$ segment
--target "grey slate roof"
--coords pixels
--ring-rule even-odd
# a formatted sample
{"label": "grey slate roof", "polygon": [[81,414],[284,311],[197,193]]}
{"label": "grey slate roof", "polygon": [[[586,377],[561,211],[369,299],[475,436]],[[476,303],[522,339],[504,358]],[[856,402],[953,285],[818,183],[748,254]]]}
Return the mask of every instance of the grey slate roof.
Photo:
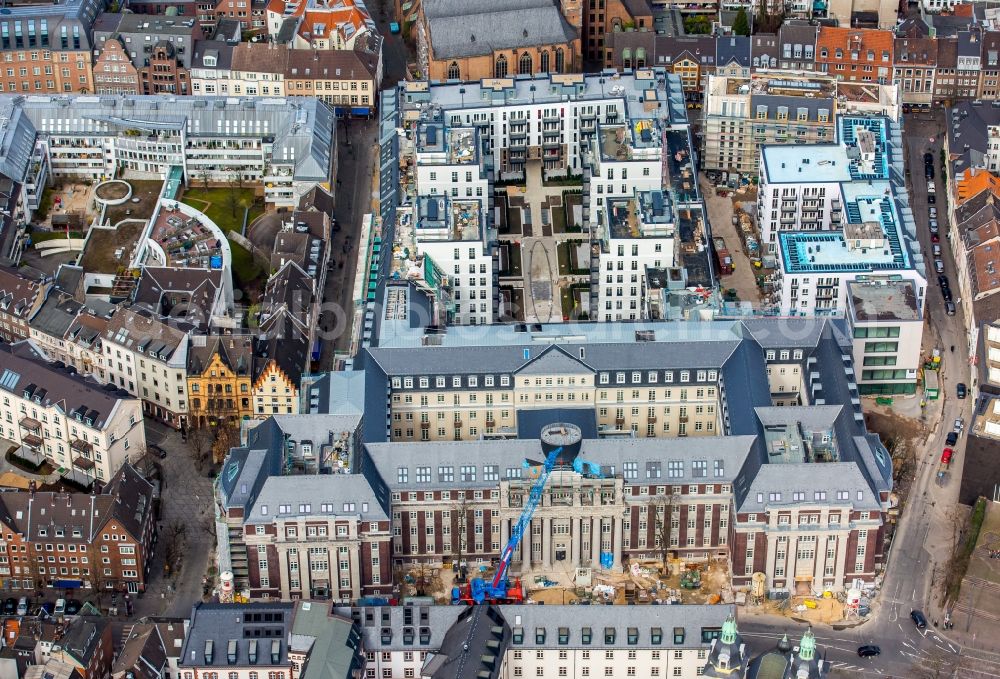
{"label": "grey slate roof", "polygon": [[[334,609],[335,613],[342,616],[354,615],[359,619],[365,648],[369,650],[380,651],[432,650],[440,647],[448,631],[454,624],[459,614],[463,612],[463,607],[434,605],[428,606],[412,606],[414,626],[418,628],[425,628],[428,633],[428,644],[422,644],[418,633],[415,644],[404,644],[402,632],[405,606],[338,607]],[[387,638],[383,638],[382,630],[386,628],[391,632]]]}
{"label": "grey slate roof", "polygon": [[505,652],[511,641],[511,630],[496,607],[487,605],[469,606],[461,612],[451,629],[447,633],[440,647],[426,659],[421,670],[421,676],[431,679],[495,679],[499,677]]}
{"label": "grey slate roof", "polygon": [[[288,657],[288,635],[292,625],[294,603],[276,602],[240,604],[199,603],[193,606],[187,635],[178,667],[218,667],[224,671],[229,665],[227,657],[228,640],[237,639],[237,665],[246,666],[250,664],[248,658],[251,642],[256,641],[258,645],[258,665],[262,668],[291,666]],[[206,643],[210,639],[213,643],[212,662],[207,662],[205,655]],[[277,641],[279,651],[276,664],[271,661],[271,647]],[[267,630],[267,634],[248,638],[244,631]]]}
{"label": "grey slate roof", "polygon": [[[375,472],[392,491],[448,489],[459,487],[476,488],[497,488],[499,480],[488,480],[486,467],[494,467],[499,479],[506,479],[512,473],[520,477],[523,462],[527,459],[540,463],[546,456],[538,440],[510,440],[368,443],[358,470],[368,474]],[[733,480],[754,446],[756,439],[752,436],[728,436],[724,437],[589,439],[583,441],[579,459],[600,465],[606,476],[622,477],[625,462],[637,463],[637,476],[625,478],[627,483],[642,484],[728,483]],[[459,472],[464,465],[475,468],[475,479],[463,482]],[[417,467],[430,467],[430,479],[427,483],[417,482]],[[708,476],[697,477],[693,463],[697,461],[707,462]],[[670,477],[667,472],[671,462],[679,462],[680,476]],[[440,467],[450,467],[454,480],[444,480],[439,472]],[[659,464],[660,476],[655,476],[647,463]],[[400,483],[399,471],[407,469],[406,482]],[[715,464],[719,464],[720,475],[715,476]]]}
{"label": "grey slate roof", "polygon": [[[760,512],[784,505],[799,506],[804,502],[793,500],[793,492],[805,492],[806,503],[815,501],[819,504],[837,503],[837,492],[847,491],[850,499],[840,502],[851,505],[856,510],[880,511],[881,505],[857,464],[845,462],[806,464],[764,464],[757,472],[743,501],[737,504],[737,512]],[[826,499],[821,501],[816,499],[816,492],[826,492]],[[781,492],[780,499],[771,499],[772,493]]]}
{"label": "grey slate roof", "polygon": [[92,417],[95,428],[101,429],[122,400],[135,400],[124,392],[109,391],[95,381],[56,367],[30,342],[23,341],[10,345],[0,344],[0,390],[20,395],[29,387],[39,396],[43,405],[56,404],[66,416],[80,408],[85,408],[87,417]]}
{"label": "grey slate roof", "polygon": [[[328,475],[300,476],[272,476],[265,481],[244,520],[246,524],[271,524],[276,518],[289,519],[300,517],[355,517],[362,521],[388,521],[387,506],[383,506],[384,498],[379,498],[374,490],[362,476],[342,474]],[[291,511],[281,513],[278,508],[286,504]],[[330,509],[324,511],[322,505],[329,505]],[[352,503],[354,508],[348,508],[345,503]]]}
{"label": "grey slate roof", "polygon": [[751,64],[751,41],[750,37],[733,35],[729,36],[718,37],[716,43],[716,64],[717,68],[722,68],[727,66],[734,61],[744,68],[750,68]]}
{"label": "grey slate roof", "polygon": [[84,305],[74,299],[71,294],[65,293],[55,288],[51,288],[48,293],[46,299],[31,320],[29,324],[32,329],[53,337],[62,338],[73,323]]}
{"label": "grey slate roof", "polygon": [[[728,605],[651,606],[647,605],[621,606],[501,605],[497,607],[512,630],[523,629],[524,637],[522,644],[513,644],[513,648],[538,649],[552,649],[562,647],[559,643],[559,627],[569,627],[569,648],[582,648],[581,637],[583,627],[590,627],[592,632],[590,647],[597,649],[620,649],[627,646],[628,628],[636,628],[639,634],[637,647],[656,648],[651,642],[651,630],[658,627],[663,633],[662,647],[666,649],[677,648],[708,647],[709,643],[701,640],[702,629],[719,629],[727,617],[735,613],[735,607]],[[684,644],[674,644],[674,627],[684,629]],[[614,643],[608,643],[605,638],[605,628],[615,629]],[[537,629],[545,629],[545,638],[541,644],[536,639]]]}
{"label": "grey slate roof", "polygon": [[[491,54],[495,51],[535,46],[567,43],[578,37],[553,0],[502,0],[491,2],[484,0],[431,0],[423,2],[423,13],[427,20],[434,59],[460,58]],[[510,72],[516,72],[516,64],[511,64]]]}

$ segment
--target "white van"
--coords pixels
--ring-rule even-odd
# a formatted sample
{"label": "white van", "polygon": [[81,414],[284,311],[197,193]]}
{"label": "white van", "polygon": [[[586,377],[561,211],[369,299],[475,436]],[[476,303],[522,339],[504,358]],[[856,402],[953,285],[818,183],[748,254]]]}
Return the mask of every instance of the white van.
{"label": "white van", "polygon": [[927,193],[931,194],[935,193],[935,185],[933,181],[928,181],[927,184]]}

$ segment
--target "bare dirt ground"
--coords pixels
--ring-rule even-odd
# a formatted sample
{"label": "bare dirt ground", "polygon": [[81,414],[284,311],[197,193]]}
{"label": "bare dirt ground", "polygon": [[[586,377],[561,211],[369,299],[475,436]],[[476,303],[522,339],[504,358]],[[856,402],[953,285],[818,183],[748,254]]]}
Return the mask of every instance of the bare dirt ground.
{"label": "bare dirt ground", "polygon": [[894,490],[904,501],[913,481],[917,466],[916,452],[920,447],[920,442],[927,439],[929,430],[925,423],[920,420],[904,416],[887,407],[877,405],[873,399],[866,403],[865,419],[868,430],[878,434],[893,458]]}

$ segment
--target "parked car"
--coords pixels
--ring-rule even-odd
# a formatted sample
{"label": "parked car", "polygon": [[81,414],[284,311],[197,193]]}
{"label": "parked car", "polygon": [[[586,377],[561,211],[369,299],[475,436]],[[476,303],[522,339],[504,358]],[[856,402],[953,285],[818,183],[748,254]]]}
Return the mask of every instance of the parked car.
{"label": "parked car", "polygon": [[936,207],[932,206],[928,208],[928,213],[930,218],[936,220],[937,216],[937,212]]}
{"label": "parked car", "polygon": [[[927,183],[927,194],[934,194],[936,190],[936,186],[935,186],[934,182],[929,180]],[[930,173],[931,177],[929,179],[933,178],[933,167],[929,167],[925,169],[927,169]]]}
{"label": "parked car", "polygon": [[3,600],[2,611],[2,615],[14,615],[16,611],[17,605],[17,599],[10,597]]}
{"label": "parked car", "polygon": [[62,598],[58,598],[55,604],[54,611],[54,616],[61,616],[65,614],[66,606],[66,599]]}
{"label": "parked car", "polygon": [[932,233],[931,236],[931,242],[934,243],[939,243],[940,241],[939,235],[936,233]]}
{"label": "parked car", "polygon": [[16,615],[20,616],[24,616],[28,614],[28,601],[27,597],[21,597],[18,602],[16,610]]}
{"label": "parked car", "polygon": [[155,444],[147,444],[147,448],[149,453],[161,459],[165,459],[167,455],[166,450]]}
{"label": "parked car", "polygon": [[935,271],[938,273],[944,273],[944,268],[943,261],[940,259],[935,259],[934,262]]}
{"label": "parked car", "polygon": [[934,169],[933,165],[926,165],[925,168],[925,178],[928,180],[933,180],[934,176]]}
{"label": "parked car", "polygon": [[965,399],[967,395],[967,386],[963,383],[958,383],[956,389],[956,394],[959,399]]}
{"label": "parked car", "polygon": [[953,431],[946,434],[946,446],[956,446],[958,439],[958,432]]}
{"label": "parked car", "polygon": [[929,152],[928,152],[923,155],[923,161],[925,165],[932,165],[933,163],[933,155]]}
{"label": "parked car", "polygon": [[927,201],[929,205],[935,205],[936,203],[936,194],[932,193],[929,193],[927,197]]}
{"label": "parked car", "polygon": [[954,302],[951,300],[945,300],[945,308],[946,314],[950,316],[954,316],[956,312],[956,308]]}
{"label": "parked car", "polygon": [[925,616],[922,611],[918,610],[912,610],[910,615],[911,619],[914,623],[918,629],[927,629],[927,620]]}
{"label": "parked car", "polygon": [[931,234],[935,235],[939,233],[938,223],[936,219],[929,219],[929,230]]}
{"label": "parked car", "polygon": [[949,286],[949,281],[947,275],[939,274],[938,277],[938,282],[940,287],[945,287]]}
{"label": "parked car", "polygon": [[954,431],[960,434],[964,431],[964,418],[956,418],[954,422],[954,426],[953,427]]}
{"label": "parked car", "polygon": [[51,617],[53,614],[55,606],[53,602],[49,601],[46,601],[41,604],[39,611],[40,616],[44,615],[45,616]]}
{"label": "parked car", "polygon": [[953,301],[953,296],[952,292],[948,286],[944,286],[942,289],[942,297],[946,304]]}
{"label": "parked car", "polygon": [[77,615],[82,607],[82,602],[76,599],[68,599],[66,603],[65,612],[66,615]]}
{"label": "parked car", "polygon": [[937,258],[941,256],[942,252],[940,245],[936,244],[932,245],[932,255]]}
{"label": "parked car", "polygon": [[875,645],[864,645],[859,647],[857,652],[859,657],[867,658],[876,657],[880,655],[881,651],[879,646]]}

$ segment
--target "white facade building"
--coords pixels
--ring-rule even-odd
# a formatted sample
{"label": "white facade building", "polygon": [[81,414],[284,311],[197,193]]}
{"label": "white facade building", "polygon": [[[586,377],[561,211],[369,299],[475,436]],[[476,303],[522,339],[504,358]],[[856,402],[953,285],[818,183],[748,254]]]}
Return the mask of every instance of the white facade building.
{"label": "white facade building", "polygon": [[316,186],[332,183],[336,169],[334,113],[327,105],[313,98],[235,98],[136,96],[33,96],[15,104],[31,123],[52,177],[71,177],[95,180],[110,178],[123,168],[130,176],[167,178],[172,167],[178,167],[188,180],[230,181],[236,172],[248,183],[263,182],[266,201],[278,207],[295,207],[300,197]]}
{"label": "white facade building", "polygon": [[5,437],[22,447],[18,455],[37,461],[46,459],[58,468],[69,470],[64,475],[83,483],[99,480],[108,481],[124,463],[136,460],[145,454],[145,434],[140,400],[105,389],[99,384],[48,362],[46,356],[28,341],[0,347],[0,429]]}
{"label": "white facade building", "polygon": [[174,426],[185,424],[187,416],[187,372],[188,335],[151,314],[139,313],[131,309],[123,309],[110,320],[103,338],[103,345],[109,382],[142,399],[145,412]]}

